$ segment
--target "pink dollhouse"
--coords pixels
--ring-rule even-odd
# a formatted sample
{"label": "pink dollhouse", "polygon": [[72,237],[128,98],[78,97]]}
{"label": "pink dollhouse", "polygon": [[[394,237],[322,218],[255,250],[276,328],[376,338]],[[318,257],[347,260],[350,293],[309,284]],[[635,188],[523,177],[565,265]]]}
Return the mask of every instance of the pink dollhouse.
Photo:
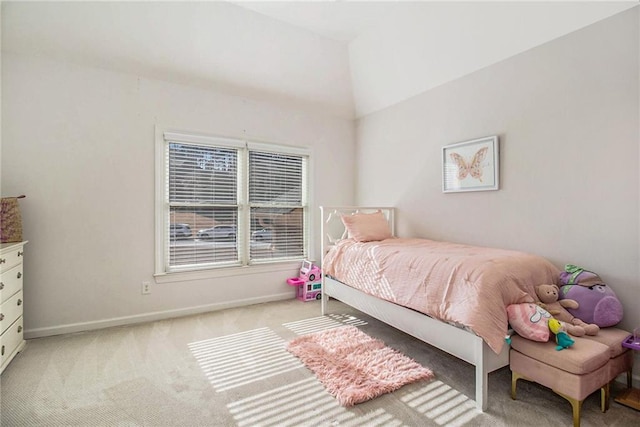
{"label": "pink dollhouse", "polygon": [[320,268],[309,261],[304,260],[300,269],[299,276],[297,277],[287,279],[287,283],[292,286],[297,286],[297,299],[302,301],[321,300],[322,283],[322,273]]}

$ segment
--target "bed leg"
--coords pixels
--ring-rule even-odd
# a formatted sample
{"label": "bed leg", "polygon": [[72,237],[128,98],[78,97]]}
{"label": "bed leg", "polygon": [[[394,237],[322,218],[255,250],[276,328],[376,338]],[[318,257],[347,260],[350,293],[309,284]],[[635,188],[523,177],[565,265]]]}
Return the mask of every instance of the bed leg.
{"label": "bed leg", "polygon": [[324,291],[324,282],[322,287],[323,291],[321,295],[321,314],[322,316],[326,315],[327,307],[328,300],[329,298]]}
{"label": "bed leg", "polygon": [[485,369],[485,352],[488,350],[486,345],[481,339],[478,345],[476,363],[476,370],[475,381],[476,385],[475,389],[476,393],[475,392],[476,405],[479,411],[485,412],[488,406],[488,373]]}
{"label": "bed leg", "polygon": [[488,374],[484,371],[482,366],[478,365],[476,368],[476,406],[481,412],[485,412],[488,406]]}

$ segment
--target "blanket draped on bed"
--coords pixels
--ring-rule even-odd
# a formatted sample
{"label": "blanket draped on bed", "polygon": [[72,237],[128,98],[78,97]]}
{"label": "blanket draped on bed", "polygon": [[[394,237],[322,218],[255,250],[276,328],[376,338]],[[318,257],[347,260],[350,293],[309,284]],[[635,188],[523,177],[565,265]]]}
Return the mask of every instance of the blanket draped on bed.
{"label": "blanket draped on bed", "polygon": [[323,263],[324,273],[346,284],[372,295],[426,314],[435,318],[467,327],[487,342],[491,349],[497,353],[501,351],[508,328],[508,321],[506,307],[510,304],[533,301],[536,285],[557,282],[560,271],[545,258],[517,251],[481,247],[422,239],[393,238],[380,241],[360,243],[348,238],[339,242],[326,254]]}

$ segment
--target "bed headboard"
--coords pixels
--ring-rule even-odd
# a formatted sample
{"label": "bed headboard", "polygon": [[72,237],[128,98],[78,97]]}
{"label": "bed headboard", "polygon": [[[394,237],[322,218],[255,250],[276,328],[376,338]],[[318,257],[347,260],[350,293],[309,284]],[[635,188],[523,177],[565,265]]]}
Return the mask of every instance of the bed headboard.
{"label": "bed headboard", "polygon": [[321,243],[321,257],[322,259],[329,249],[339,241],[347,237],[347,231],[341,219],[341,215],[351,215],[357,213],[373,213],[380,210],[388,221],[391,232],[395,237],[394,218],[394,207],[351,207],[321,206],[321,234],[322,238]]}

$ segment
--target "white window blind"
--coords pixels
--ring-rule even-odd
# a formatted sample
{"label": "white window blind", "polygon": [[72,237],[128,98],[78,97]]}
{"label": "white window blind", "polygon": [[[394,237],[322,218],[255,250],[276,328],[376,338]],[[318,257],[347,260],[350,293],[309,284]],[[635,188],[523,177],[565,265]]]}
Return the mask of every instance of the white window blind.
{"label": "white window blind", "polygon": [[169,133],[165,133],[165,187],[164,244],[165,262],[164,273],[305,258],[307,253],[307,199],[308,187],[307,180],[308,156],[298,148],[291,149],[262,143],[249,145],[242,141]]}
{"label": "white window blind", "polygon": [[306,159],[300,156],[256,151],[249,151],[249,194],[250,218],[252,226],[255,230],[252,235],[255,239],[262,233],[268,233],[271,245],[270,252],[265,252],[263,248],[256,245],[251,246],[250,257],[254,259],[277,258],[304,258],[305,222],[306,189],[304,185],[304,171],[306,167]]}

